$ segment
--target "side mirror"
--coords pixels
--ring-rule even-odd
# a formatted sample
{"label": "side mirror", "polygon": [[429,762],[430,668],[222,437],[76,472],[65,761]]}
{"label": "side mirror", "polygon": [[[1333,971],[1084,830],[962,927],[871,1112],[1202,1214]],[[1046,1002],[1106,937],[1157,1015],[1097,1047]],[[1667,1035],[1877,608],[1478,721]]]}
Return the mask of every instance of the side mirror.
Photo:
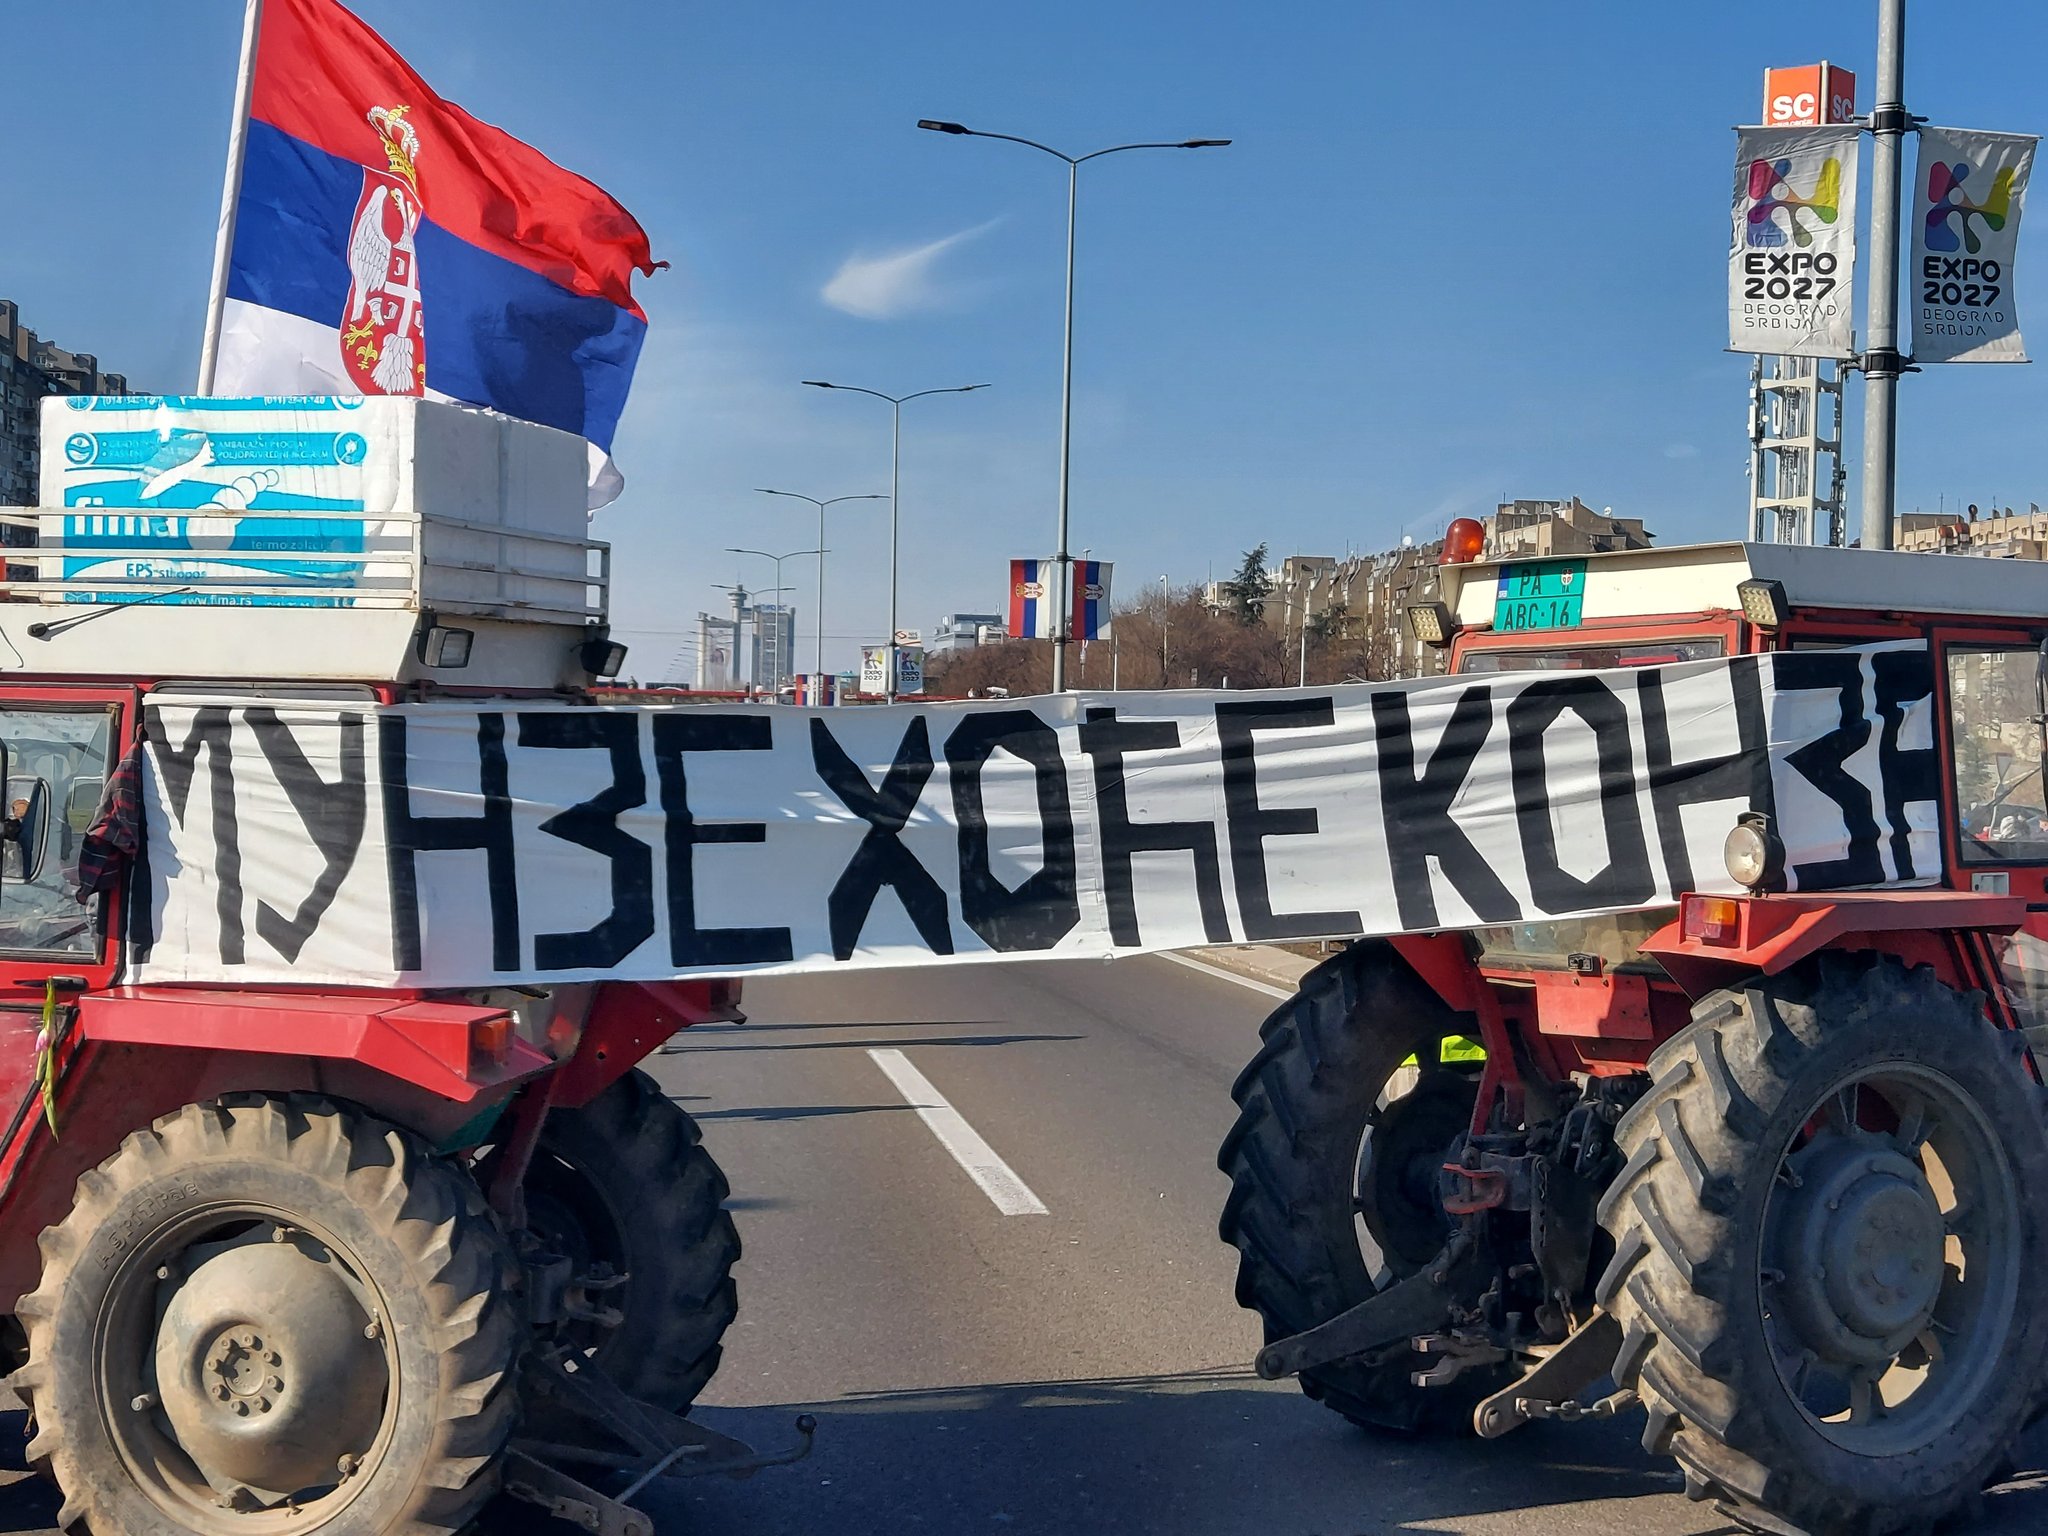
{"label": "side mirror", "polygon": [[0,871],[26,883],[34,883],[39,877],[48,851],[51,815],[51,790],[47,781],[35,776],[15,777],[4,777],[6,803],[4,819],[0,819],[0,839],[13,846],[13,851],[0,858]]}

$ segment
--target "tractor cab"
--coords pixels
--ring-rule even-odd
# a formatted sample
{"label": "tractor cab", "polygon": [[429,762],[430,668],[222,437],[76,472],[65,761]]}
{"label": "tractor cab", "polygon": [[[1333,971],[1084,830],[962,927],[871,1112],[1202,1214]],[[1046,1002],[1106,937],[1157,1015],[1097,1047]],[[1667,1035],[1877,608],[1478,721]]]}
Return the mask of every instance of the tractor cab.
{"label": "tractor cab", "polygon": [[[1926,746],[1937,748],[1942,869],[1932,883],[1951,889],[2048,899],[2048,810],[2042,772],[2044,689],[2048,689],[2048,568],[2028,561],[1782,545],[1725,543],[1539,559],[1450,559],[1440,568],[1442,601],[1411,613],[1411,624],[1450,649],[1453,674],[1661,665],[1764,652],[1920,640],[1933,648],[1936,684]],[[1567,968],[1573,955],[1592,955],[1620,973],[1655,974],[1663,969],[1639,947],[1675,914],[1667,907],[1598,918],[1480,930],[1482,964],[1512,969]],[[2048,927],[2037,915],[2003,947],[2003,970],[2034,1026],[2048,1031]]]}

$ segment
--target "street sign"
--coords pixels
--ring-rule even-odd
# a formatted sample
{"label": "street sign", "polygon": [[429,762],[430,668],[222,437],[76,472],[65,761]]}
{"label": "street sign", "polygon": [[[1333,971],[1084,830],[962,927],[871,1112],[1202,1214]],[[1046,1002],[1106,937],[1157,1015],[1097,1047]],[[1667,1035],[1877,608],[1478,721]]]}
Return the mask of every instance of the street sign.
{"label": "street sign", "polygon": [[923,639],[921,630],[913,629],[898,629],[895,633],[895,643],[899,646],[922,646]]}

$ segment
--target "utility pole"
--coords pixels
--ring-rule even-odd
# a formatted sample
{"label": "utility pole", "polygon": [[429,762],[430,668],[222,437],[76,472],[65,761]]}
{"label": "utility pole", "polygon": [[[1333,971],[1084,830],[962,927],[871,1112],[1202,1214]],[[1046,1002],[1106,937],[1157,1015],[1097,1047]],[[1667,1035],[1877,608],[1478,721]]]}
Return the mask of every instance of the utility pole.
{"label": "utility pole", "polygon": [[1905,0],[1879,0],[1876,89],[1871,119],[1873,175],[1866,338],[1862,364],[1865,375],[1864,471],[1861,544],[1864,549],[1893,548],[1896,459],[1896,388],[1905,363],[1898,349],[1899,248],[1903,137],[1914,124],[1903,103]]}

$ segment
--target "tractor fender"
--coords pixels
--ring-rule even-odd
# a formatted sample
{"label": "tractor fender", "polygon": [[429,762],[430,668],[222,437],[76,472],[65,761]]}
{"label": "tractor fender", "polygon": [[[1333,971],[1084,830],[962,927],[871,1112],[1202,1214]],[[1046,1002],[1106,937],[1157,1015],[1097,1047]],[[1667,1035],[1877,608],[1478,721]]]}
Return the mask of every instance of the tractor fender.
{"label": "tractor fender", "polygon": [[459,1105],[478,1105],[501,1097],[510,1086],[553,1065],[547,1055],[518,1037],[505,1010],[455,1000],[365,991],[272,991],[237,988],[130,986],[84,995],[77,1000],[76,1034],[86,1043],[175,1047],[189,1052],[306,1058],[349,1062]]}
{"label": "tractor fender", "polygon": [[680,1030],[699,1023],[745,1021],[738,1007],[739,985],[735,980],[716,979],[707,981],[602,982],[596,986],[575,1051],[561,1062],[550,1085],[551,1103],[570,1109],[587,1105]]}
{"label": "tractor fender", "polygon": [[[1824,949],[1882,950],[1909,961],[1928,960],[1945,970],[1944,935],[1957,932],[2012,932],[2024,923],[2028,904],[2022,896],[1942,889],[1893,889],[1872,891],[1756,894],[1732,897],[1685,896],[1678,917],[1642,941],[1640,951],[1656,959],[1687,994],[1696,1000],[1744,975],[1782,973]],[[1734,932],[1715,938],[1687,937],[1687,915],[1696,903],[1729,902],[1736,912]]]}

